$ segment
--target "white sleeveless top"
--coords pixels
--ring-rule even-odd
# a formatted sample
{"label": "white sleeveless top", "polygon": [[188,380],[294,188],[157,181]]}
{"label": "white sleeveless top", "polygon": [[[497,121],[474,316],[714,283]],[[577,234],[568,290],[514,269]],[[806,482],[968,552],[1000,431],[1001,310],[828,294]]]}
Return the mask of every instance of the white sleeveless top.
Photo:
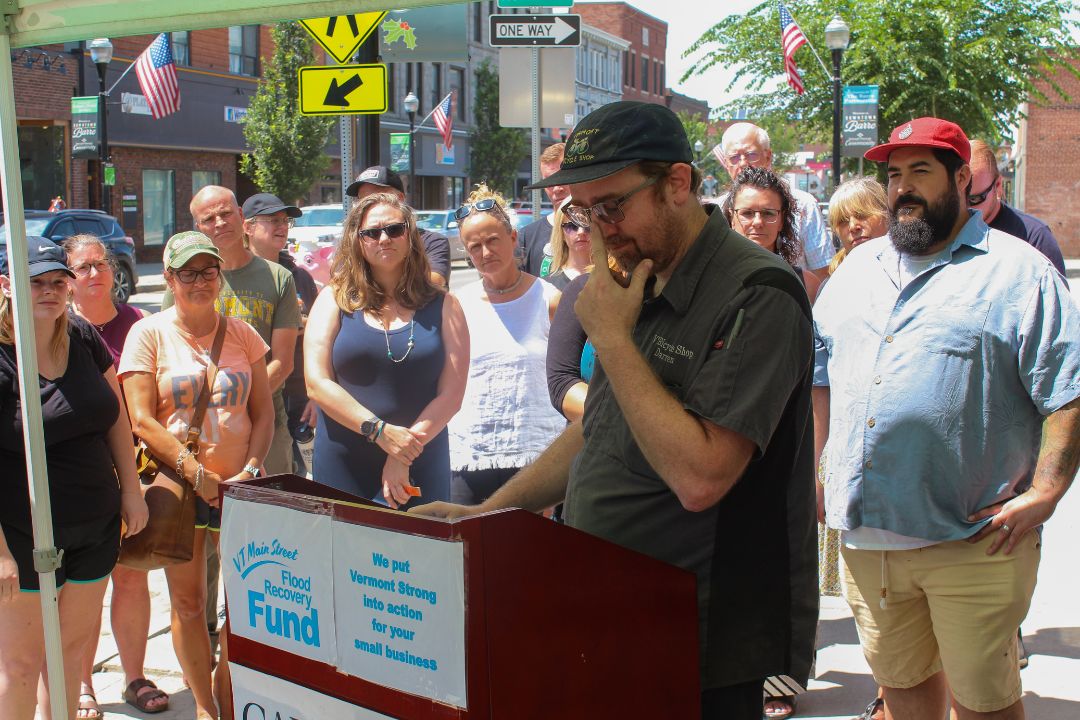
{"label": "white sleeveless top", "polygon": [[523,296],[508,302],[492,303],[487,300],[481,282],[472,283],[455,293],[463,309],[470,335],[470,362],[468,380],[461,409],[449,423],[451,466],[454,471],[521,468],[531,462],[565,429],[566,421],[551,405],[546,378],[546,354],[550,326],[549,303],[559,290],[538,278]]}

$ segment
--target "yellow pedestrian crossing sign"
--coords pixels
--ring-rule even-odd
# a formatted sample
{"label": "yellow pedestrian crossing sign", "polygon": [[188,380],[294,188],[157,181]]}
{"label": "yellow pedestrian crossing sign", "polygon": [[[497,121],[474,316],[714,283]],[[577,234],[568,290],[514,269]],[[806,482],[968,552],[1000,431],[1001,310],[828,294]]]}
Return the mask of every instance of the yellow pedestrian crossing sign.
{"label": "yellow pedestrian crossing sign", "polygon": [[386,68],[385,64],[365,64],[361,65],[311,66],[299,68],[300,113],[305,115],[379,114],[387,111],[387,91]]}
{"label": "yellow pedestrian crossing sign", "polygon": [[299,20],[301,24],[326,51],[339,63],[347,63],[359,47],[385,17],[388,12],[382,11]]}

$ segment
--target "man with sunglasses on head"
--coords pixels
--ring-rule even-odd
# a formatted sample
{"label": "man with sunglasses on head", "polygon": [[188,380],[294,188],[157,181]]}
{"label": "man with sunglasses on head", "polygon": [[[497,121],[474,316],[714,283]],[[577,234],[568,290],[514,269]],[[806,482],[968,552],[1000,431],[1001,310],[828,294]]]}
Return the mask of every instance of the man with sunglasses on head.
{"label": "man with sunglasses on head", "polygon": [[[836,251],[827,226],[822,217],[817,200],[812,194],[790,186],[790,191],[796,202],[797,212],[796,232],[804,250],[798,264],[822,281],[828,278],[828,267]],[[722,163],[733,181],[744,168],[755,167],[771,170],[773,157],[768,133],[762,128],[746,121],[730,125],[721,138]],[[726,193],[716,201],[722,206],[726,199]]]}
{"label": "man with sunglasses on head", "polygon": [[1064,277],[1066,270],[1059,244],[1048,226],[1036,217],[1016,210],[1004,202],[1003,195],[1003,181],[998,171],[995,153],[988,144],[980,140],[972,140],[971,147],[972,192],[968,195],[968,206],[979,210],[988,226],[1024,240],[1047,257]]}
{"label": "man with sunglasses on head", "polygon": [[[607,104],[585,117],[569,136],[561,169],[537,185],[569,185],[568,216],[591,229],[594,269],[574,308],[598,355],[582,422],[570,425],[540,457],[479,506],[429,505],[416,512],[452,518],[509,507],[539,510],[564,501],[566,524],[694,572],[698,581],[700,665],[703,717],[727,720],[760,720],[764,678],[783,674],[805,684],[811,664],[817,614],[816,516],[810,407],[812,340],[809,302],[797,276],[784,260],[733,232],[718,207],[703,207],[696,196],[701,176],[681,122],[669,109],[655,104],[625,101]],[[606,269],[610,255],[630,278],[625,286]]]}
{"label": "man with sunglasses on head", "polygon": [[[404,184],[399,174],[384,166],[372,166],[362,171],[346,189],[346,195],[359,200],[376,193],[388,193],[395,196],[400,200],[405,201]],[[426,228],[419,228],[421,239],[430,267],[430,278],[433,283],[444,288],[448,287],[451,269],[449,240],[445,235]]]}

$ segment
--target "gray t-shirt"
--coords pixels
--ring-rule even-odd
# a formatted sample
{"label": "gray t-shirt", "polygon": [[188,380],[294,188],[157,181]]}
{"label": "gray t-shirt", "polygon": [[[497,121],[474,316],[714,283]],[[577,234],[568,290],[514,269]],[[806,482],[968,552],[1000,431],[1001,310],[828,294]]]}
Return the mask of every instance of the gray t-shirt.
{"label": "gray t-shirt", "polygon": [[633,337],[655,374],[689,412],[747,437],[757,446],[752,461],[739,481],[719,503],[702,512],[689,512],[649,464],[634,439],[599,361],[587,398],[584,422],[585,445],[572,467],[565,504],[567,524],[696,573],[697,577],[703,691],[785,673],[805,684],[812,660],[817,613],[816,515],[811,426],[812,333],[807,300],[799,280],[783,260],[732,231],[720,211],[714,209],[705,228],[679,264],[660,296],[645,301]]}

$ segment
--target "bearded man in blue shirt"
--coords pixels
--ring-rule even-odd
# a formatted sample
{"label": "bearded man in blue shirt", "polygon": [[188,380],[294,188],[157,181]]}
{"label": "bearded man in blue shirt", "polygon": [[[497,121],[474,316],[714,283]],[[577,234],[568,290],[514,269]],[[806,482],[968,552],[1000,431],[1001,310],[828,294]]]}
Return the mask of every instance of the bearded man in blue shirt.
{"label": "bearded man in blue shirt", "polygon": [[889,234],[856,247],[832,277],[815,305],[815,428],[826,431],[825,508],[828,526],[841,530],[846,597],[854,613],[864,651],[893,719],[943,717],[949,692],[958,718],[1024,718],[1015,634],[1030,605],[1039,563],[1040,527],[1049,519],[1076,473],[1080,452],[1080,313],[1062,278],[1049,261],[1026,242],[987,227],[978,211],[968,210],[970,144],[958,125],[934,118],[919,118],[894,129],[889,141],[865,153],[868,160],[888,163]]}

